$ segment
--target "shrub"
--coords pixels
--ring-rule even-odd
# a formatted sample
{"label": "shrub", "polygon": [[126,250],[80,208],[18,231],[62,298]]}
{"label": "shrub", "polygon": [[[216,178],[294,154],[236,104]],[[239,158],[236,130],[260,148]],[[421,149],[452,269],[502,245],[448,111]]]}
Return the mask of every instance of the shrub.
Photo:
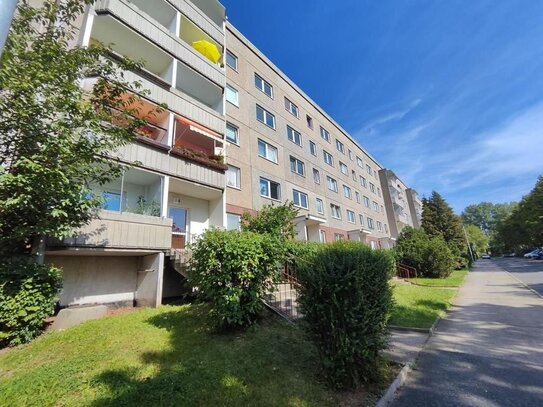
{"label": "shrub", "polygon": [[445,241],[440,237],[430,237],[421,229],[414,229],[406,226],[398,238],[395,249],[397,258],[400,262],[410,266],[415,267],[420,275],[426,277],[444,278],[450,275],[456,263],[455,258]]}
{"label": "shrub", "polygon": [[192,248],[191,268],[189,282],[199,289],[200,296],[211,302],[211,316],[219,328],[228,328],[245,327],[254,323],[263,307],[262,301],[266,293],[270,291],[277,276],[281,260],[282,246],[277,240],[267,235],[262,235],[250,232],[228,231],[217,229],[208,229]]}
{"label": "shrub", "polygon": [[36,337],[42,331],[44,319],[53,314],[54,308],[61,285],[62,279],[60,269],[47,265],[15,263],[0,263],[0,347],[18,345],[29,341]]}
{"label": "shrub", "polygon": [[293,221],[299,211],[292,202],[287,202],[281,205],[264,205],[258,213],[254,216],[247,212],[243,214],[242,218],[241,227],[242,231],[247,231],[264,234],[272,235],[279,239],[293,239],[296,233]]}
{"label": "shrub", "polygon": [[358,242],[340,241],[329,245],[322,245],[307,262],[298,262],[299,276],[302,286],[299,300],[309,333],[318,348],[324,376],[335,388],[355,387],[358,383],[377,379],[379,372],[379,351],[385,348],[388,334],[387,323],[393,304],[391,287],[389,281],[394,269],[394,259],[390,252],[373,250]]}

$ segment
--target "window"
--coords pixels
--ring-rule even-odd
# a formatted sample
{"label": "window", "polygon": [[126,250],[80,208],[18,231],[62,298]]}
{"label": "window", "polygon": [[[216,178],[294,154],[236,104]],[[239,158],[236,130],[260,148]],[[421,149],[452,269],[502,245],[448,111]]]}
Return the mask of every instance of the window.
{"label": "window", "polygon": [[349,148],[348,153],[349,158],[352,162],[354,159],[354,155],[353,153]]}
{"label": "window", "polygon": [[265,178],[261,177],[260,178],[260,195],[264,197],[280,200],[280,184],[269,180]]}
{"label": "window", "polygon": [[227,213],[227,230],[239,230],[240,226],[241,216],[237,214]]}
{"label": "window", "polygon": [[365,207],[369,208],[370,206],[370,201],[368,197],[364,196],[363,198]]}
{"label": "window", "polygon": [[270,83],[269,83],[260,76],[259,75],[255,73],[255,87],[262,91],[264,93],[271,98],[273,98],[273,88]]}
{"label": "window", "polygon": [[337,139],[336,140],[336,149],[343,154],[345,154],[345,149],[344,144]]}
{"label": "window", "polygon": [[388,226],[385,222],[384,226],[385,232],[388,233],[389,231],[388,230]]}
{"label": "window", "polygon": [[361,158],[357,156],[356,158],[357,162],[357,165],[361,168],[363,168],[363,162]]}
{"label": "window", "polygon": [[227,50],[226,57],[226,64],[230,67],[236,71],[238,71],[238,59],[231,51]]}
{"label": "window", "polygon": [[116,192],[103,191],[102,194],[104,201],[103,209],[111,211],[115,211],[120,212],[121,210],[121,194]]}
{"label": "window", "polygon": [[332,217],[337,219],[341,219],[341,210],[340,206],[334,204],[330,204],[331,214]]}
{"label": "window", "polygon": [[305,166],[304,162],[292,156],[290,156],[290,168],[291,172],[293,172],[303,176],[304,174],[305,176]]}
{"label": "window", "polygon": [[357,191],[355,191],[356,202],[359,204],[361,203],[361,196],[359,192]]}
{"label": "window", "polygon": [[296,190],[293,190],[293,201],[295,206],[300,207],[306,209],[308,209],[308,198],[307,194],[301,192]]}
{"label": "window", "polygon": [[276,163],[278,162],[278,152],[277,148],[266,142],[260,139],[258,139],[258,155],[261,157]]}
{"label": "window", "polygon": [[375,193],[375,186],[374,184],[370,182],[369,184],[370,190],[372,193]]}
{"label": "window", "polygon": [[353,170],[351,171],[353,180],[354,181],[356,182],[358,178],[357,179],[357,175],[355,171]]}
{"label": "window", "polygon": [[330,142],[330,133],[325,129],[321,126],[320,129],[321,138],[322,138],[328,142]]}
{"label": "window", "polygon": [[285,109],[294,116],[298,118],[299,116],[299,111],[297,106],[291,101],[287,98],[285,96]]}
{"label": "window", "polygon": [[316,198],[316,207],[317,213],[324,215],[324,207],[323,200],[319,198]]}
{"label": "window", "polygon": [[307,125],[310,129],[313,129],[313,119],[308,115],[306,115],[306,119]]}
{"label": "window", "polygon": [[344,235],[343,234],[335,233],[334,235],[334,239],[335,241],[339,241],[344,239]]}
{"label": "window", "polygon": [[228,168],[226,172],[227,186],[240,189],[240,170],[239,168],[234,166],[228,165]]}
{"label": "window", "polygon": [[289,126],[287,124],[287,133],[288,139],[297,145],[300,146],[302,145],[301,138],[301,133],[295,130]]}
{"label": "window", "polygon": [[365,187],[366,189],[367,187],[367,183],[366,178],[360,175],[359,178],[360,178],[360,182],[361,186]]}
{"label": "window", "polygon": [[384,206],[382,205],[380,205],[380,210],[383,214],[384,212]]}
{"label": "window", "polygon": [[367,163],[366,165],[366,169],[368,174],[371,175],[372,175],[372,169]]}
{"label": "window", "polygon": [[341,162],[340,163],[340,170],[342,174],[347,175],[348,175],[348,169],[347,165]]}
{"label": "window", "polygon": [[257,120],[263,123],[269,127],[273,129],[275,129],[275,116],[271,113],[260,106],[256,104],[256,114]]}
{"label": "window", "polygon": [[327,151],[323,150],[323,156],[325,163],[326,163],[331,166],[334,166],[333,161],[333,156],[329,153]]}
{"label": "window", "polygon": [[367,224],[368,228],[373,230],[374,228],[374,222],[372,218],[367,217],[366,220],[367,220]]}
{"label": "window", "polygon": [[238,91],[234,88],[227,84],[225,89],[226,95],[226,100],[236,106],[240,105],[239,104],[239,99]]}
{"label": "window", "polygon": [[347,218],[348,222],[352,223],[356,223],[355,217],[355,213],[353,211],[349,210],[347,210]]}
{"label": "window", "polygon": [[319,239],[321,243],[326,243],[326,235],[325,231],[321,230],[319,230]]}
{"label": "window", "polygon": [[382,223],[380,221],[376,221],[377,230],[380,231],[382,231]]}
{"label": "window", "polygon": [[343,185],[344,196],[350,199],[352,199],[352,193],[351,188],[346,185]]}
{"label": "window", "polygon": [[380,198],[381,196],[381,190],[378,186],[377,190],[377,194]]}
{"label": "window", "polygon": [[338,192],[338,190],[337,181],[331,177],[329,176],[327,176],[327,185],[329,190],[336,192]]}
{"label": "window", "polygon": [[320,173],[318,169],[313,168],[313,177],[314,181],[316,184],[320,184]]}
{"label": "window", "polygon": [[239,144],[239,128],[236,126],[232,124],[227,122],[226,125],[226,140],[231,143],[235,144]]}
{"label": "window", "polygon": [[317,148],[315,143],[311,141],[309,143],[310,153],[315,156],[317,156]]}
{"label": "window", "polygon": [[373,201],[372,203],[373,207],[373,210],[377,212],[379,212],[379,206],[377,202]]}
{"label": "window", "polygon": [[359,214],[359,219],[360,225],[364,226],[362,225],[364,225],[363,216],[362,214]]}

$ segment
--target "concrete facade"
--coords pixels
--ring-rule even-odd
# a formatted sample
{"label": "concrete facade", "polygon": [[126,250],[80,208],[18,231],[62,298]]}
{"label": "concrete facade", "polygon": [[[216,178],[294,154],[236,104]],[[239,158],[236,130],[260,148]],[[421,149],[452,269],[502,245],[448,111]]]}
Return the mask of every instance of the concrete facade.
{"label": "concrete facade", "polygon": [[407,186],[392,170],[386,169],[382,169],[379,173],[380,182],[383,193],[388,221],[390,228],[391,239],[396,239],[404,227],[409,226],[414,228],[409,204],[407,198]]}

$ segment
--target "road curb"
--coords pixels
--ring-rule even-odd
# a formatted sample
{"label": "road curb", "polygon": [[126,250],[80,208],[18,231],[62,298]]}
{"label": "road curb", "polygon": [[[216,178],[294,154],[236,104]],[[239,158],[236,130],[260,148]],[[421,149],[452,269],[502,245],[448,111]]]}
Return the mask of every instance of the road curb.
{"label": "road curb", "polygon": [[537,296],[543,299],[543,295],[542,295],[538,292],[532,288],[530,287],[525,283],[510,272],[500,267],[500,268],[518,282],[527,289]]}
{"label": "road curb", "polygon": [[388,388],[385,394],[381,397],[375,407],[385,407],[394,399],[396,391],[403,385],[407,378],[409,373],[412,369],[410,363],[407,363],[401,370],[398,374],[395,379]]}

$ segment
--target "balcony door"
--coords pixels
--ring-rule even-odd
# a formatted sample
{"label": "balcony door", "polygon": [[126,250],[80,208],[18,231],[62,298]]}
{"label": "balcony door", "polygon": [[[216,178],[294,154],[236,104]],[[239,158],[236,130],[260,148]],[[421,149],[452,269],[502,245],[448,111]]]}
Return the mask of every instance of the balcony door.
{"label": "balcony door", "polygon": [[169,218],[173,219],[172,232],[172,249],[182,249],[186,247],[187,241],[187,237],[188,211],[186,208],[174,207],[169,207]]}

